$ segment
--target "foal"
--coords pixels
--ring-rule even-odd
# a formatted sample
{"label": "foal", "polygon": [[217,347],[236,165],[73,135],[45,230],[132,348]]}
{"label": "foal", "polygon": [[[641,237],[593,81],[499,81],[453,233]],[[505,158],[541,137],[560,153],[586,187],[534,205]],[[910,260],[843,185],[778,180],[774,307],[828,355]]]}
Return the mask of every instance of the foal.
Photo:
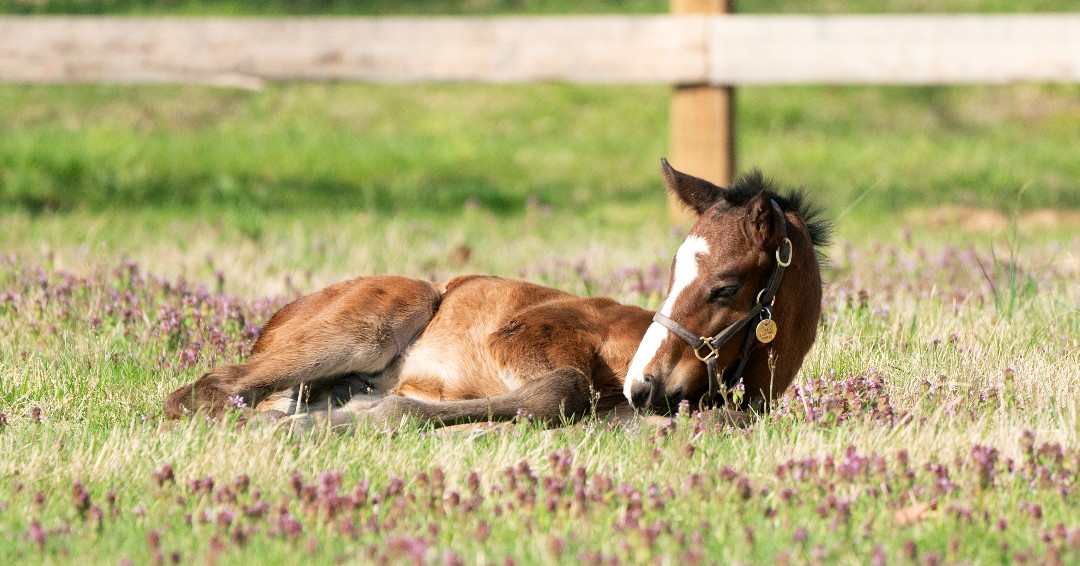
{"label": "foal", "polygon": [[631,404],[635,409],[669,413],[683,400],[702,405],[724,402],[727,389],[741,382],[746,391],[741,401],[765,404],[785,392],[814,341],[821,308],[822,282],[815,248],[826,244],[828,227],[798,191],[781,196],[755,171],[725,189],[678,171],[661,160],[666,187],[699,216],[674,258],[668,295],[658,314],[600,297],[580,297],[527,282],[487,276],[461,276],[439,284],[395,276],[369,276],[339,283],[285,305],[265,325],[246,363],[219,366],[169,395],[163,408],[169,418],[200,410],[215,414],[240,400],[259,410],[311,423],[312,419],[339,426],[363,420],[396,425],[405,416],[438,425],[512,419],[525,413],[550,425]]}

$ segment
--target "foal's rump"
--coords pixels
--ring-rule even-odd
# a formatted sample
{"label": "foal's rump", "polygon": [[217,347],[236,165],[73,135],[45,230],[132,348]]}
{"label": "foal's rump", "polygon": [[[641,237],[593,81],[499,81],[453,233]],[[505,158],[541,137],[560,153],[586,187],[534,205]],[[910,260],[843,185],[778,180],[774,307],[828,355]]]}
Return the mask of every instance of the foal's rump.
{"label": "foal's rump", "polygon": [[279,310],[262,329],[249,360],[244,363],[218,366],[192,384],[176,389],[165,401],[165,414],[172,417],[202,409],[216,415],[229,404],[242,402],[263,409],[278,408],[289,399],[302,400],[298,387],[308,384],[326,391],[339,390],[342,381],[360,376],[381,374],[422,332],[438,308],[441,295],[431,283],[399,276],[373,276],[344,281],[298,299]]}
{"label": "foal's rump", "polygon": [[426,281],[391,275],[361,277],[340,282],[295,300],[276,312],[264,327],[253,348],[254,357],[274,348],[276,342],[282,342],[282,346],[325,348],[337,346],[344,341],[357,347],[356,357],[380,370],[385,367],[384,356],[390,351],[403,349],[424,329],[438,308],[441,292]]}

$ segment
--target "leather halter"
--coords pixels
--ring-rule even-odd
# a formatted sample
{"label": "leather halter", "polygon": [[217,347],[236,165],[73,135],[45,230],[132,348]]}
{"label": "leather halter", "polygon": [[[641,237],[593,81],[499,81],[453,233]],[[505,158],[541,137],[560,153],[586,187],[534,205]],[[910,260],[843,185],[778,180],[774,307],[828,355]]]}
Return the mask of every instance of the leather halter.
{"label": "leather halter", "polygon": [[775,252],[776,264],[766,284],[758,294],[755,305],[750,309],[746,316],[710,338],[700,337],[660,312],[655,313],[653,321],[660,324],[690,345],[698,359],[706,364],[709,376],[709,389],[702,401],[712,403],[719,393],[721,399],[726,399],[725,391],[735,386],[741,377],[749,356],[749,352],[758,341],[754,326],[748,330],[738,364],[722,390],[719,381],[718,362],[719,350],[757,317],[765,315],[761,320],[773,318],[771,310],[785,270],[792,260],[792,245],[788,236],[787,221],[783,212],[774,200],[770,200],[771,206],[783,221],[780,226],[781,243]]}

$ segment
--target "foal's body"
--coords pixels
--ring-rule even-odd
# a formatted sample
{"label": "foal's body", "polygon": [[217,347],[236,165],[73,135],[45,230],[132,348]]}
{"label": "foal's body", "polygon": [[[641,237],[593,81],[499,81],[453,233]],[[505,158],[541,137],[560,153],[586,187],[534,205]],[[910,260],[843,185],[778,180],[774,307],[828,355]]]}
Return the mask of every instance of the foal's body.
{"label": "foal's body", "polygon": [[[329,418],[332,424],[344,425],[368,416],[386,422],[407,413],[419,418],[432,417],[446,424],[478,420],[505,420],[519,415],[550,422],[579,417],[589,410],[611,409],[626,402],[622,392],[626,371],[654,313],[605,298],[584,298],[527,282],[487,276],[462,276],[439,285],[397,276],[370,276],[342,282],[295,301],[274,315],[258,338],[248,363],[218,367],[193,387],[200,397],[256,399],[259,410],[290,414],[308,409],[315,419]],[[171,417],[184,413],[182,401],[194,392],[181,388],[165,406]],[[428,414],[436,402],[440,411]],[[307,392],[295,389],[306,382]],[[389,403],[378,403],[390,395]]]}
{"label": "foal's body", "polygon": [[[397,276],[364,277],[340,283],[294,301],[276,313],[264,327],[248,362],[221,366],[168,395],[164,412],[172,418],[201,409],[216,414],[232,403],[291,416],[305,424],[322,419],[335,426],[366,420],[394,424],[406,415],[435,424],[511,419],[521,415],[554,424],[589,413],[630,406],[668,413],[682,400],[715,403],[714,390],[742,383],[746,399],[766,402],[784,393],[814,340],[821,306],[821,280],[815,248],[827,240],[828,225],[814,221],[814,208],[806,206],[800,192],[781,197],[757,174],[747,176],[727,190],[674,170],[663,161],[666,186],[700,216],[676,254],[668,294],[656,322],[652,312],[605,298],[584,298],[526,282],[483,276],[465,276],[438,285]],[[765,318],[779,331],[762,342],[754,340],[754,327]],[[705,347],[696,337],[714,336]],[[738,333],[738,340],[720,339]]]}

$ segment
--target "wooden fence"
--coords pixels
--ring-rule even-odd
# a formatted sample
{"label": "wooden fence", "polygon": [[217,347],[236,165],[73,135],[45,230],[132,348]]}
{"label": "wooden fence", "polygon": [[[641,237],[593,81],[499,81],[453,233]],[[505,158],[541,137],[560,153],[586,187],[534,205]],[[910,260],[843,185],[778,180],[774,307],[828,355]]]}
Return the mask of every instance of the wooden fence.
{"label": "wooden fence", "polygon": [[[676,85],[672,106],[672,159],[681,168],[725,184],[733,162],[730,87],[753,84],[946,84],[1027,81],[1080,82],[1080,14],[1031,15],[805,16],[676,14],[648,16],[283,18],[184,18],[0,17],[0,83],[199,83],[255,89],[266,80],[329,80],[403,83],[426,81],[469,81],[499,83],[542,81],[618,84],[657,83]],[[726,0],[675,0],[675,12],[723,11]]]}

